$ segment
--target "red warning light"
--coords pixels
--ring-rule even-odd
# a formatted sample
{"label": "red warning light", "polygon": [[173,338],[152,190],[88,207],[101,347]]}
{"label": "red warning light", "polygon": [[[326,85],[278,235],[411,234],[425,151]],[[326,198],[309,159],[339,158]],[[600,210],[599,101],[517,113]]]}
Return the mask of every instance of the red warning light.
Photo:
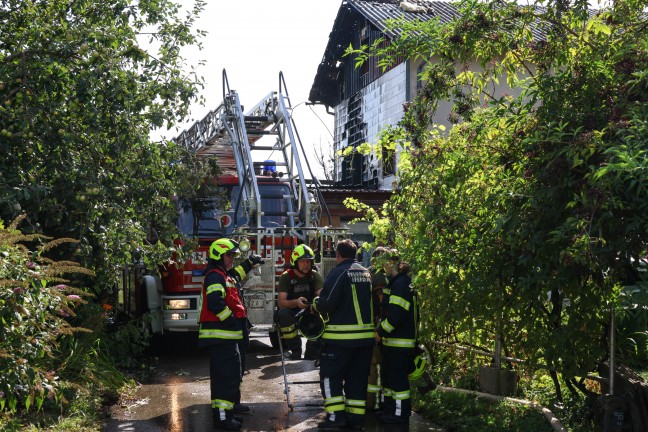
{"label": "red warning light", "polygon": [[223,227],[227,227],[231,225],[232,221],[231,217],[228,215],[222,215],[220,219],[221,226]]}

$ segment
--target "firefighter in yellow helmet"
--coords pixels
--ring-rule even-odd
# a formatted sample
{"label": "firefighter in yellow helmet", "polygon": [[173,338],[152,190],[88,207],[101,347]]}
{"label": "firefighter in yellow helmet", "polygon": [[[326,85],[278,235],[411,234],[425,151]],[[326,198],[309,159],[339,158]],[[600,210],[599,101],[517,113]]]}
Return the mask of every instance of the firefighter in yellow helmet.
{"label": "firefighter in yellow helmet", "polygon": [[[301,311],[309,307],[314,297],[318,295],[323,286],[323,278],[316,270],[314,266],[315,253],[308,245],[298,245],[293,250],[290,261],[291,267],[280,276],[278,286],[278,310],[276,320],[280,330],[280,334],[285,347],[290,350],[289,359],[300,359],[302,354],[302,342],[299,336],[295,317]],[[306,358],[315,360],[318,355],[317,342],[308,340],[306,346]],[[303,313],[310,313],[309,310]]]}
{"label": "firefighter in yellow helmet", "polygon": [[208,349],[210,356],[210,376],[211,404],[214,427],[229,430],[240,430],[242,426],[241,419],[235,418],[233,410],[235,404],[240,398],[241,360],[238,343],[244,339],[243,319],[246,315],[245,309],[234,279],[227,272],[233,268],[234,261],[239,252],[238,243],[232,239],[222,238],[213,242],[209,250],[209,256],[199,306],[199,345]]}

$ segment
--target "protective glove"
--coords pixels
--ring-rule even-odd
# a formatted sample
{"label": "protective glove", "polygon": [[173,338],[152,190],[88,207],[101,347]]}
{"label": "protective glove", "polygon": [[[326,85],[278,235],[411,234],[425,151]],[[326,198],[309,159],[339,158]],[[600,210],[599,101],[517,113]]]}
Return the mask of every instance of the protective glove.
{"label": "protective glove", "polygon": [[258,255],[253,254],[248,257],[249,262],[254,266],[257,265],[261,265],[265,262],[263,258],[259,255]]}

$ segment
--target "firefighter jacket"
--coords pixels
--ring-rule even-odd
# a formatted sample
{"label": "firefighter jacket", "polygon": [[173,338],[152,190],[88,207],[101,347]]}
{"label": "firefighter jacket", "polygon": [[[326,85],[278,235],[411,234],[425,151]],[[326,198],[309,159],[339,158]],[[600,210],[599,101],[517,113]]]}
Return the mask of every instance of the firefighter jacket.
{"label": "firefighter jacket", "polygon": [[405,273],[399,273],[390,280],[388,284],[390,293],[386,310],[383,310],[383,317],[376,329],[382,340],[383,346],[394,348],[413,349],[416,345],[418,321],[419,315],[417,298],[411,287],[411,278]]}
{"label": "firefighter jacket", "polygon": [[228,271],[228,275],[232,277],[237,285],[240,285],[242,281],[246,278],[248,273],[252,270],[253,266],[249,259],[244,259],[238,266],[234,267]]}
{"label": "firefighter jacket", "polygon": [[322,338],[325,342],[334,345],[359,347],[364,346],[372,346],[374,342],[373,307],[372,302],[371,276],[368,270],[352,259],[348,259],[340,263],[328,274],[319,297],[314,299],[313,308],[323,316],[325,323],[325,328]]}
{"label": "firefighter jacket", "polygon": [[202,345],[208,345],[220,343],[235,342],[243,339],[242,318],[246,318],[246,312],[234,279],[227,274],[221,267],[208,267],[202,290],[199,307],[200,315],[199,320],[200,326],[198,335]]}
{"label": "firefighter jacket", "polygon": [[243,294],[242,281],[246,278],[248,273],[252,270],[253,266],[249,259],[246,259],[237,266],[232,268],[228,271],[228,275],[233,279],[238,291],[238,295],[240,299],[244,309],[245,313],[242,318],[247,318],[247,308]]}
{"label": "firefighter jacket", "polygon": [[280,276],[278,284],[278,292],[287,292],[287,300],[294,300],[304,296],[309,302],[312,302],[316,292],[323,288],[323,278],[317,271],[312,270],[307,274],[302,277],[298,277],[293,268],[287,270]]}

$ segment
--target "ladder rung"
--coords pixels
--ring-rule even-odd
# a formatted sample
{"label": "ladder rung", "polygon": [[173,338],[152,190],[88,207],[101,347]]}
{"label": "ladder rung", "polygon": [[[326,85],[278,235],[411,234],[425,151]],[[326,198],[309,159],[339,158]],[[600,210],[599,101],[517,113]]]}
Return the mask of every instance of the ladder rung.
{"label": "ladder rung", "polygon": [[247,132],[248,136],[253,135],[275,135],[279,134],[277,132],[261,130],[247,130]]}
{"label": "ladder rung", "polygon": [[273,120],[272,116],[244,116],[245,123],[246,122],[272,122]]}
{"label": "ladder rung", "polygon": [[263,214],[263,216],[295,216],[299,214],[296,212],[268,212],[264,211]]}
{"label": "ladder rung", "polygon": [[260,162],[256,161],[258,162],[253,162],[253,164],[255,167],[266,166],[264,165],[281,166],[287,166],[287,163],[285,162],[280,162],[274,161],[271,163],[270,163],[263,161]]}
{"label": "ladder rung", "polygon": [[266,150],[271,151],[278,150],[273,146],[265,146],[253,145],[249,147],[252,150]]}

